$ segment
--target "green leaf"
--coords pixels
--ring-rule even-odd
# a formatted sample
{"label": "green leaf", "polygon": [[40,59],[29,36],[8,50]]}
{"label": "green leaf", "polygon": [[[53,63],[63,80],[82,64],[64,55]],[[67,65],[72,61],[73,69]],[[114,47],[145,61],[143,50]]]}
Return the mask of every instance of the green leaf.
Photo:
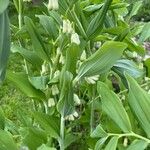
{"label": "green leaf", "polygon": [[39,76],[35,77],[29,77],[29,80],[32,85],[37,89],[41,90],[45,90],[47,87],[49,79],[49,76]]}
{"label": "green leaf", "polygon": [[[9,4],[9,0],[0,0],[0,15],[6,10]],[[0,33],[1,33],[1,32],[0,31]]]}
{"label": "green leaf", "polygon": [[121,128],[123,132],[131,132],[132,130],[130,121],[126,111],[125,110],[121,102],[121,101],[117,95],[107,87],[107,85],[102,82],[98,82],[98,84],[97,88],[99,95],[100,93],[102,104],[102,109],[116,124]]}
{"label": "green leaf", "polygon": [[130,144],[132,145],[128,146],[126,150],[145,150],[148,145],[149,144],[145,141],[141,140],[135,140]]}
{"label": "green leaf", "polygon": [[5,125],[5,118],[2,108],[0,106],[0,129],[3,129],[4,131]]}
{"label": "green leaf", "polygon": [[112,137],[108,144],[106,146],[104,150],[116,150],[118,141],[119,138],[117,137]]}
{"label": "green leaf", "polygon": [[[6,68],[9,55],[10,49],[10,36],[9,21],[7,13],[7,10],[6,10],[1,14],[0,15],[0,86],[1,84],[5,78]],[[7,7],[4,5],[8,5],[6,4],[7,2],[7,0],[6,1],[6,3],[4,0],[0,0],[0,12],[2,8],[3,10],[4,8],[2,7]]]}
{"label": "green leaf", "polygon": [[53,18],[48,16],[42,15],[37,15],[37,16],[40,20],[40,24],[42,25],[45,30],[50,36],[51,37],[55,40],[58,36],[58,32],[57,25],[55,23]]}
{"label": "green leaf", "polygon": [[102,30],[105,18],[106,15],[110,5],[111,5],[112,1],[113,0],[106,0],[103,7],[101,8],[103,9],[100,9],[96,16],[95,16],[89,24],[88,28],[87,29],[87,36],[90,40],[91,39],[97,36],[100,32]]}
{"label": "green leaf", "polygon": [[124,42],[128,44],[128,49],[133,52],[134,51],[138,53],[139,55],[144,56],[145,56],[145,49],[140,45],[136,43],[136,42],[129,38],[126,38],[125,37]]}
{"label": "green leaf", "polygon": [[18,53],[25,59],[30,63],[35,66],[35,67],[40,68],[43,62],[43,60],[39,57],[37,56],[36,52],[28,50],[22,47],[20,47],[16,45],[12,45],[11,47],[11,51],[14,53]]}
{"label": "green leaf", "polygon": [[67,71],[63,71],[61,75],[60,84],[61,94],[60,92],[60,97],[59,101],[57,105],[57,108],[61,115],[64,116],[64,117],[69,115],[73,113],[74,109],[73,91],[72,81],[73,77],[73,75],[69,72]]}
{"label": "green leaf", "polygon": [[40,123],[39,124],[45,131],[47,133],[52,137],[57,138],[59,138],[59,121],[56,117],[47,115],[47,114],[42,113],[38,112],[34,112],[33,115],[34,119],[35,117],[36,122]]}
{"label": "green leaf", "polygon": [[150,37],[150,22],[149,22],[145,24],[143,28],[140,36],[138,42],[142,43]]}
{"label": "green leaf", "polygon": [[46,132],[43,131],[43,130],[33,127],[29,127],[31,128],[22,128],[21,131],[23,139],[23,144],[28,147],[29,147],[30,150],[35,150],[41,145],[47,142],[47,137]]}
{"label": "green leaf", "polygon": [[150,79],[150,58],[149,58],[147,59],[146,59],[144,63],[147,69],[147,74]]}
{"label": "green leaf", "polygon": [[101,150],[102,147],[108,138],[109,137],[105,137],[103,138],[102,138],[96,142],[96,144],[94,150]]}
{"label": "green leaf", "polygon": [[14,141],[10,133],[6,131],[0,129],[0,150],[18,150],[18,149],[15,143],[14,142]]}
{"label": "green leaf", "polygon": [[143,1],[138,1],[134,3],[133,6],[133,7],[131,11],[127,18],[129,21],[131,17],[135,16],[138,12],[138,11],[142,5],[143,3]]}
{"label": "green leaf", "polygon": [[107,136],[107,134],[101,126],[102,125],[98,125],[94,131],[92,132],[91,136],[92,138],[105,137]]}
{"label": "green leaf", "polygon": [[79,69],[78,74],[76,78],[79,79],[82,77],[91,76],[101,74],[106,72],[111,69],[111,68],[114,64],[121,56],[123,52],[127,47],[127,45],[125,43],[121,42],[107,41],[109,42],[105,42],[101,48],[92,55],[84,62],[83,63]]}
{"label": "green leaf", "polygon": [[41,146],[36,149],[39,150],[56,150],[56,148],[49,147],[44,144],[41,145]]}
{"label": "green leaf", "polygon": [[150,96],[147,92],[143,90],[133,78],[127,74],[126,73],[126,78],[128,82],[129,90],[128,97],[128,101],[131,108],[131,109],[137,118],[141,126],[146,133],[149,138],[150,136],[150,116],[149,118],[150,110],[149,108],[150,104]]}
{"label": "green leaf", "polygon": [[79,46],[77,44],[73,43],[72,43],[67,50],[66,54],[66,58],[65,69],[66,70],[70,72],[74,75],[75,75],[76,71],[76,64],[78,59],[79,53]]}
{"label": "green leaf", "polygon": [[72,134],[66,134],[64,142],[64,145],[65,149],[78,139],[80,138]]}
{"label": "green leaf", "polygon": [[45,61],[50,61],[50,53],[46,48],[44,44],[41,36],[36,28],[36,27],[33,22],[29,17],[25,17],[24,20],[26,27],[27,30],[29,34],[30,35],[34,50],[40,58],[44,60],[44,61],[47,60]]}
{"label": "green leaf", "polygon": [[11,81],[12,83],[13,81],[13,84],[23,92],[29,97],[41,100],[44,100],[46,98],[44,93],[42,91],[38,90],[32,86],[32,85],[29,81],[27,75],[23,73],[13,73],[9,71],[8,71],[7,75],[7,79]]}
{"label": "green leaf", "polygon": [[120,59],[122,60],[118,60],[115,65],[114,64],[113,70],[121,76],[124,76],[124,73],[127,73],[131,76],[137,78],[142,77],[144,75],[144,71],[142,69],[138,69],[140,68],[135,64],[136,63],[132,61],[127,59]]}

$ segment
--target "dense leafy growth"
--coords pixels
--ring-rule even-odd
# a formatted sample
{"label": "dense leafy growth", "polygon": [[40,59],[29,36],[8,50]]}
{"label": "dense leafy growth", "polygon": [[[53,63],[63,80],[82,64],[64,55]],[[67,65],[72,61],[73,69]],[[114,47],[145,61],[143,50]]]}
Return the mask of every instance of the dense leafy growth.
{"label": "dense leafy growth", "polygon": [[[139,13],[144,6],[149,3],[141,1],[114,0],[33,0],[0,0],[0,97],[1,101],[0,114],[0,150],[57,150],[55,149],[66,150],[139,150],[150,149],[150,60],[148,43],[150,36],[150,24],[144,17],[144,22],[138,22]],[[7,69],[7,63],[9,64]]]}

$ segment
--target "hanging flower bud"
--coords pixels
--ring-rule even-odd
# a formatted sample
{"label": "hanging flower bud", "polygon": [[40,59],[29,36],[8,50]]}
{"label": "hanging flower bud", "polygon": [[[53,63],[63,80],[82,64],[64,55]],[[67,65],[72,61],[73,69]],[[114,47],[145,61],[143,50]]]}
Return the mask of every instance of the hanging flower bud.
{"label": "hanging flower bud", "polygon": [[54,98],[49,98],[48,101],[48,107],[52,107],[56,105],[55,104]]}
{"label": "hanging flower bud", "polygon": [[85,50],[84,50],[81,55],[80,60],[82,61],[86,60],[86,54]]}
{"label": "hanging flower bud", "polygon": [[70,21],[67,19],[68,20],[63,20],[63,33],[68,33],[69,34],[73,32],[73,29]]}
{"label": "hanging flower bud", "polygon": [[53,96],[59,94],[59,90],[57,86],[58,85],[52,85],[52,94]]}
{"label": "hanging flower bud", "polygon": [[86,79],[87,83],[91,84],[95,84],[98,79],[99,79],[99,75],[94,75],[96,76],[86,77],[85,76],[85,81]]}
{"label": "hanging flower bud", "polygon": [[60,71],[58,70],[54,73],[54,77],[56,77],[60,75]]}
{"label": "hanging flower bud", "polygon": [[61,54],[59,61],[59,63],[64,64],[65,63],[65,59],[63,55]]}
{"label": "hanging flower bud", "polygon": [[81,103],[81,102],[77,94],[74,94],[74,103],[75,101],[76,105],[80,105]]}
{"label": "hanging flower bud", "polygon": [[73,114],[73,116],[77,118],[79,116],[77,112],[75,111]]}
{"label": "hanging flower bud", "polygon": [[143,69],[143,63],[140,63],[139,65],[139,69]]}
{"label": "hanging flower bud", "polygon": [[58,10],[59,8],[58,0],[53,0],[53,10]]}
{"label": "hanging flower bud", "polygon": [[79,35],[77,33],[73,33],[71,36],[71,43],[75,43],[75,44],[79,45],[80,43]]}
{"label": "hanging flower bud", "polygon": [[47,73],[48,71],[48,66],[45,61],[42,65],[41,75],[43,75]]}
{"label": "hanging flower bud", "polygon": [[48,6],[47,7],[49,11],[52,10],[58,10],[59,8],[58,0],[49,0]]}
{"label": "hanging flower bud", "polygon": [[75,121],[73,120],[79,116],[77,112],[75,111],[74,110],[73,114],[71,114],[65,117],[65,120],[73,121]]}

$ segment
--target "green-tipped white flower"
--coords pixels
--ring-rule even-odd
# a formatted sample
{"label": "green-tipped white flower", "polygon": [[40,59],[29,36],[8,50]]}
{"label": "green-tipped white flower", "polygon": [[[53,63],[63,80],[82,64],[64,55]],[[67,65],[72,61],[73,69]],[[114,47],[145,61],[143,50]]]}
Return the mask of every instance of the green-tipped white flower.
{"label": "green-tipped white flower", "polygon": [[148,77],[143,78],[146,80],[144,81],[150,81],[150,78]]}
{"label": "green-tipped white flower", "polygon": [[143,63],[139,63],[139,69],[143,69]]}
{"label": "green-tipped white flower", "polygon": [[137,52],[134,51],[132,54],[133,56],[133,58],[137,58],[138,56]]}
{"label": "green-tipped white flower", "polygon": [[48,101],[48,107],[52,107],[56,105],[55,104],[54,98],[49,98]]}
{"label": "green-tipped white flower", "polygon": [[79,98],[77,94],[74,94],[74,101],[76,105],[80,105],[81,104],[81,100]]}
{"label": "green-tipped white flower", "polygon": [[71,36],[71,43],[75,43],[75,44],[79,45],[80,43],[79,35],[77,33],[73,33]]}
{"label": "green-tipped white flower", "polygon": [[127,147],[128,145],[128,138],[124,138],[124,142],[123,143],[124,147]]}
{"label": "green-tipped white flower", "polygon": [[91,84],[95,84],[98,79],[99,79],[99,75],[94,75],[96,76],[86,77],[85,76],[85,81],[86,79],[87,83]]}
{"label": "green-tipped white flower", "polygon": [[60,75],[60,71],[58,69],[56,72],[55,70],[54,77],[56,77]]}
{"label": "green-tipped white flower", "polygon": [[77,118],[78,117],[79,117],[78,113],[75,111],[73,114],[73,116]]}
{"label": "green-tipped white flower", "polygon": [[150,94],[150,90],[149,89],[148,94]]}
{"label": "green-tipped white flower", "polygon": [[47,73],[48,71],[48,66],[45,61],[42,65],[41,75],[43,75]]}
{"label": "green-tipped white flower", "polygon": [[52,91],[52,94],[53,96],[59,94],[59,90],[57,86],[58,85],[52,85],[52,89],[51,87]]}
{"label": "green-tipped white flower", "polygon": [[66,115],[65,120],[74,121],[74,116],[72,114],[67,116]]}
{"label": "green-tipped white flower", "polygon": [[73,29],[70,21],[67,19],[68,20],[63,20],[63,33],[66,33],[71,34],[73,31]]}
{"label": "green-tipped white flower", "polygon": [[63,55],[61,54],[59,61],[59,63],[64,64],[65,63],[65,59]]}
{"label": "green-tipped white flower", "polygon": [[49,0],[48,7],[47,5],[48,10],[58,10],[59,8],[58,0]]}
{"label": "green-tipped white flower", "polygon": [[77,112],[75,111],[76,112],[72,112],[74,113],[65,117],[65,120],[73,121],[75,121],[73,120],[79,116]]}
{"label": "green-tipped white flower", "polygon": [[86,54],[85,50],[84,50],[81,55],[80,60],[82,61],[86,60]]}

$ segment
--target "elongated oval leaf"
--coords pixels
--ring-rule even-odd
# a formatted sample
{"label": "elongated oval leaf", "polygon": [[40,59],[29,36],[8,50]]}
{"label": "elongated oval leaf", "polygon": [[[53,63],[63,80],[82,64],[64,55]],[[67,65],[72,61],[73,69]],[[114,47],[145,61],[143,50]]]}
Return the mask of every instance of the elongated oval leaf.
{"label": "elongated oval leaf", "polygon": [[53,18],[48,16],[42,15],[38,15],[36,16],[40,19],[40,23],[48,34],[55,40],[58,36],[58,32],[57,25],[55,23]]}
{"label": "elongated oval leaf", "polygon": [[106,146],[104,150],[116,150],[118,141],[119,138],[117,137],[112,137],[108,144]]}
{"label": "elongated oval leaf", "polygon": [[101,126],[102,125],[98,125],[94,131],[92,132],[91,137],[93,138],[102,137],[106,137],[107,135],[107,134]]}
{"label": "elongated oval leaf", "polygon": [[35,150],[44,143],[48,142],[47,141],[47,136],[46,132],[45,132],[42,130],[38,128],[32,127],[28,127],[30,128],[23,128],[21,129],[23,140],[22,140],[24,145],[26,146],[31,150]]}
{"label": "elongated oval leaf", "polygon": [[18,150],[18,149],[10,133],[6,131],[0,129],[0,150]]}
{"label": "elongated oval leaf", "polygon": [[131,144],[127,149],[128,150],[145,150],[148,145],[149,144],[145,141],[141,140],[134,140]]}
{"label": "elongated oval leaf", "polygon": [[90,23],[87,29],[87,35],[89,39],[90,39],[97,36],[99,34],[103,27],[104,21],[106,15],[110,5],[111,5],[112,1],[113,0],[106,0],[104,4],[104,5],[100,11],[99,9],[99,11],[92,21]]}
{"label": "elongated oval leaf", "polygon": [[61,115],[65,117],[68,115],[72,114],[74,110],[74,106],[73,93],[73,89],[72,82],[73,76],[70,72],[66,71],[67,72],[63,72],[61,76],[60,83],[61,81],[61,91],[60,98],[58,103],[57,108]]}
{"label": "elongated oval leaf", "polygon": [[79,69],[78,73],[77,78],[78,79],[82,77],[91,76],[104,73],[108,71],[121,56],[124,50],[126,49],[127,45],[125,43],[121,42],[118,42],[110,41],[105,43],[104,44],[97,52],[96,52],[91,56],[83,63]]}
{"label": "elongated oval leaf", "polygon": [[66,52],[66,56],[65,69],[66,70],[70,72],[74,75],[75,75],[76,71],[76,64],[78,59],[79,53],[79,46],[77,44],[73,43],[69,46],[69,47]]}
{"label": "elongated oval leaf", "polygon": [[38,56],[37,55],[35,51],[31,51],[26,49],[22,47],[20,47],[16,45],[12,45],[11,47],[11,51],[14,53],[18,53],[25,59],[30,63],[38,68],[41,68],[42,62],[43,64],[43,60]]}
{"label": "elongated oval leaf", "polygon": [[[9,55],[10,49],[10,36],[9,21],[7,14],[7,10],[6,10],[1,14],[0,15],[0,85],[5,78],[5,75],[7,63]],[[0,2],[3,3],[2,1],[4,0],[1,0]],[[0,6],[1,8],[1,4]]]}
{"label": "elongated oval leaf", "polygon": [[24,21],[25,21],[26,28],[31,38],[34,49],[34,50],[41,59],[48,61],[50,61],[49,55],[50,55],[49,51],[47,50],[38,31],[35,26],[33,22],[29,17],[25,17]]}
{"label": "elongated oval leaf", "polygon": [[8,6],[9,2],[9,0],[0,0],[0,14],[4,12]]}
{"label": "elongated oval leaf", "polygon": [[121,101],[117,95],[106,86],[107,85],[101,82],[98,82],[98,84],[97,88],[99,95],[100,93],[102,104],[102,108],[105,113],[121,128],[123,132],[128,132],[132,131],[131,124],[128,116],[126,111],[125,110],[121,102]]}
{"label": "elongated oval leaf", "polygon": [[104,137],[102,138],[96,142],[96,144],[94,150],[101,150],[101,149],[108,138],[109,137]]}
{"label": "elongated oval leaf", "polygon": [[34,112],[33,115],[34,119],[35,117],[36,122],[38,122],[41,127],[52,137],[57,138],[59,138],[59,120],[55,117],[50,116],[46,114],[38,112]]}
{"label": "elongated oval leaf", "polygon": [[4,130],[5,126],[5,118],[2,108],[0,106],[0,129]]}
{"label": "elongated oval leaf", "polygon": [[121,76],[124,76],[124,72],[129,74],[131,76],[136,78],[141,77],[144,73],[145,72],[141,69],[139,69],[139,68],[133,61],[125,59],[120,59],[122,60],[118,60],[115,64],[113,68],[113,70]]}
{"label": "elongated oval leaf", "polygon": [[130,106],[133,112],[137,118],[139,122],[141,125],[141,126],[146,133],[149,138],[150,136],[150,115],[149,117],[150,111],[149,107],[150,105],[150,96],[147,92],[143,90],[133,78],[127,74],[126,73],[126,77],[128,82],[129,87],[128,100]]}
{"label": "elongated oval leaf", "polygon": [[141,43],[142,43],[150,37],[150,22],[149,22],[145,24],[142,30],[142,32],[138,41]]}
{"label": "elongated oval leaf", "polygon": [[46,98],[44,93],[42,91],[38,90],[32,86],[32,85],[29,81],[27,75],[26,75],[23,73],[13,73],[9,71],[8,71],[7,75],[7,79],[14,83],[14,85],[18,88],[28,96],[32,98],[38,99],[40,100],[44,100]]}

